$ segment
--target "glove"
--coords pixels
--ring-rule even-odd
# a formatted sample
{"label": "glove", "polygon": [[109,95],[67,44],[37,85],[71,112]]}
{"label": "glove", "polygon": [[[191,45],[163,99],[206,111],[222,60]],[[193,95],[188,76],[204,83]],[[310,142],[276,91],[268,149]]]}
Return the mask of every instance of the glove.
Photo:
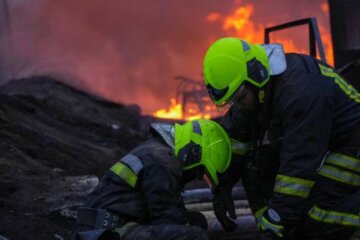
{"label": "glove", "polygon": [[[231,195],[231,188],[229,187],[217,187],[213,192],[214,195],[213,200],[213,209],[216,216],[225,231],[229,232],[234,230],[237,226],[235,222],[233,220],[237,219],[236,218],[234,203],[234,201]],[[229,213],[230,219],[226,214]]]}
{"label": "glove", "polygon": [[257,227],[264,237],[266,236],[267,237],[262,239],[275,239],[282,238],[283,236],[284,227],[281,223],[281,219],[279,215],[276,211],[272,209],[268,209],[264,208],[264,209],[259,210],[255,215],[257,223]]}

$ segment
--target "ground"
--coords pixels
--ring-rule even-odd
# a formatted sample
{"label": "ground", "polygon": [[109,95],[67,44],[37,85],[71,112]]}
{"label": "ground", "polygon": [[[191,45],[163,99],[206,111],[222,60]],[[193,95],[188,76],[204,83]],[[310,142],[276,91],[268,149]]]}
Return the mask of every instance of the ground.
{"label": "ground", "polygon": [[[69,239],[71,230],[74,224],[74,219],[67,216],[65,210],[76,204],[70,201],[82,200],[80,195],[77,200],[71,189],[67,189],[74,182],[80,182],[77,176],[88,175],[101,176],[113,163],[145,138],[145,131],[141,130],[140,116],[139,108],[135,106],[127,106],[112,103],[80,91],[47,77],[34,77],[34,78],[11,81],[0,88],[0,216],[0,235],[10,239]],[[63,194],[57,197],[55,190]]]}

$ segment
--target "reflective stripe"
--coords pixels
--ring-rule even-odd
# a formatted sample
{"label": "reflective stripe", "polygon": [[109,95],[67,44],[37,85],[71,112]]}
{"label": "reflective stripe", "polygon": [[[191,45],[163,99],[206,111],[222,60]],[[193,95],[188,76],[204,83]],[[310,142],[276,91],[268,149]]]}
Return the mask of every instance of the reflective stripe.
{"label": "reflective stripe", "polygon": [[137,181],[137,177],[133,171],[127,166],[121,162],[118,162],[112,166],[110,170],[120,177],[130,185],[130,186],[135,187]]}
{"label": "reflective stripe", "polygon": [[130,167],[133,172],[137,175],[143,167],[143,165],[140,159],[136,156],[132,154],[127,154],[127,155],[123,157],[120,161],[125,163],[126,165]]}
{"label": "reflective stripe", "polygon": [[356,102],[360,102],[360,95],[357,91],[353,86],[349,84],[343,79],[338,75],[336,75],[335,78],[335,83],[339,85],[340,87],[345,93],[347,95]]}
{"label": "reflective stripe", "polygon": [[355,174],[353,174],[347,171],[345,171],[335,167],[327,165],[323,165],[318,174],[340,182],[350,185],[358,187],[360,186],[360,176]]}
{"label": "reflective stripe", "polygon": [[283,175],[277,175],[274,190],[276,192],[300,197],[307,198],[314,183],[314,181],[307,180],[295,177],[291,177]]}
{"label": "reflective stripe", "polygon": [[276,234],[277,236],[282,237],[283,237],[283,235],[282,233],[284,229],[285,228],[281,225],[274,224],[270,222],[263,216],[262,216],[259,221],[258,226],[259,229],[264,231],[266,230],[270,230]]}
{"label": "reflective stripe", "polygon": [[247,143],[241,142],[234,139],[231,139],[232,153],[238,155],[244,156],[249,151],[250,147],[251,146]]}
{"label": "reflective stripe", "polygon": [[330,77],[335,79],[335,82],[343,91],[349,98],[354,100],[356,102],[360,102],[360,94],[352,85],[348,83],[339,75],[335,72],[334,71],[332,68],[319,64],[319,66],[321,74],[327,77]]}
{"label": "reflective stripe", "polygon": [[320,208],[315,205],[308,213],[309,216],[315,220],[321,222],[332,223],[349,226],[356,227],[360,227],[360,215],[358,215],[347,213],[325,210]]}
{"label": "reflective stripe", "polygon": [[267,206],[265,206],[263,207],[257,211],[254,215],[256,220],[258,221],[259,220],[259,216],[260,218],[267,209]]}
{"label": "reflective stripe", "polygon": [[345,155],[338,153],[332,153],[328,155],[325,161],[325,163],[330,163],[334,165],[340,166],[354,171],[360,172],[360,159],[359,159]]}
{"label": "reflective stripe", "polygon": [[336,74],[333,70],[332,68],[324,66],[325,65],[319,64],[318,63],[320,70],[321,74],[327,77],[335,77],[335,73]]}

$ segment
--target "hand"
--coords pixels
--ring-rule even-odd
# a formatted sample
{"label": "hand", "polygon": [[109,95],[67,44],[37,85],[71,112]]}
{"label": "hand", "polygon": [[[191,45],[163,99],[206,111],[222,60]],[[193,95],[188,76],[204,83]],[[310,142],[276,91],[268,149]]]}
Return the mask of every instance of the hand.
{"label": "hand", "polygon": [[[231,188],[229,187],[218,187],[214,190],[213,207],[214,213],[224,229],[224,230],[229,232],[234,230],[237,226],[235,222],[234,221],[236,218],[234,203],[234,201],[231,195]],[[229,214],[230,218],[227,216],[227,212]]]}
{"label": "hand", "polygon": [[[259,230],[262,234],[262,236],[268,237],[263,239],[273,239],[282,238],[283,236],[284,227],[281,223],[281,219],[277,212],[275,210],[271,209],[267,209],[260,214],[262,215],[256,216],[257,223],[257,226]],[[272,234],[273,236],[274,237],[270,238],[269,238]]]}

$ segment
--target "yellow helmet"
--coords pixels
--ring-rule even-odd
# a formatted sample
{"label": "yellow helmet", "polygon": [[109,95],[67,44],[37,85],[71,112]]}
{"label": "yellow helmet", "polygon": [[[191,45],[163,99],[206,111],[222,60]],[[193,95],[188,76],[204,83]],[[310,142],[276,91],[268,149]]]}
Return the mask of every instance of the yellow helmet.
{"label": "yellow helmet", "polygon": [[211,120],[199,119],[182,124],[184,125],[175,124],[175,155],[179,158],[183,165],[183,169],[186,170],[192,169],[199,166],[204,166],[206,174],[210,177],[211,181],[216,185],[219,183],[217,173],[222,173],[229,167],[231,159],[231,145],[229,137],[223,128],[217,123]]}
{"label": "yellow helmet", "polygon": [[249,44],[247,41],[236,38],[221,38],[211,45],[206,54],[204,60],[203,70],[205,83],[211,99],[217,106],[221,106],[229,102],[229,101],[243,83],[247,82],[259,88],[262,88],[269,81],[270,75],[268,58],[265,50],[260,44]]}

